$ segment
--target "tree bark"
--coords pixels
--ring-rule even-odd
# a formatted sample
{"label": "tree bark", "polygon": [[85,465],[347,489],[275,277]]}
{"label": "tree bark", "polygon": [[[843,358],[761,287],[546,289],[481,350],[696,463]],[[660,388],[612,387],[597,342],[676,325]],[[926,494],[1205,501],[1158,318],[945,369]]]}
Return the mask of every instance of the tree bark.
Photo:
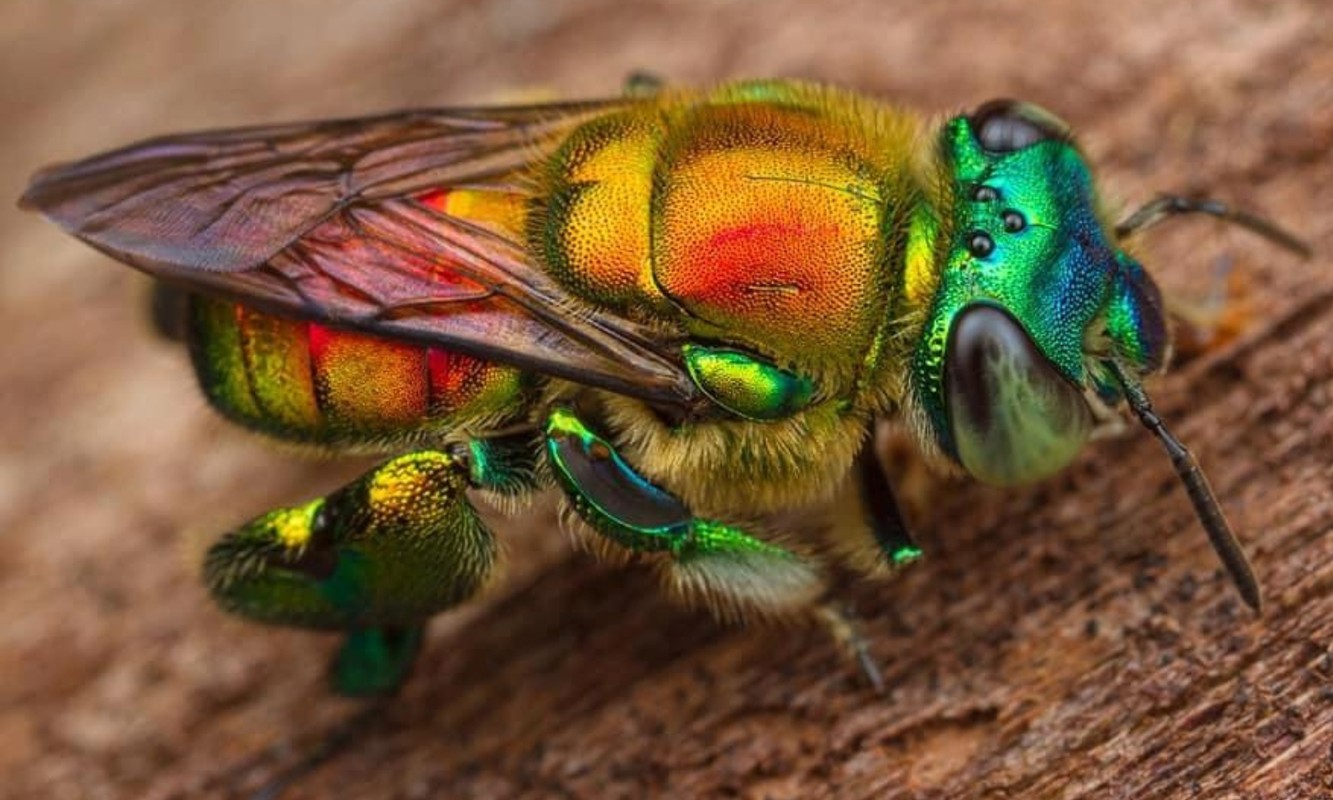
{"label": "tree bark", "polygon": [[[485,103],[532,85],[568,95],[608,94],[632,68],[652,68],[681,83],[735,76],[802,75],[846,84],[939,113],[1009,93],[1031,97],[1073,123],[1103,182],[1124,198],[1201,190],[1280,220],[1316,246],[1309,264],[1210,221],[1179,222],[1152,234],[1148,265],[1173,297],[1197,301],[1217,286],[1218,266],[1230,267],[1240,332],[1149,387],[1159,411],[1200,459],[1253,560],[1267,597],[1262,615],[1250,614],[1222,574],[1159,445],[1136,428],[1090,446],[1071,471],[1040,486],[1001,493],[963,482],[939,485],[913,517],[929,558],[887,583],[847,583],[841,594],[862,619],[889,690],[875,696],[818,629],[724,629],[659,597],[644,571],[604,567],[569,549],[548,508],[499,527],[509,552],[509,576],[488,598],[433,623],[419,670],[394,703],[350,738],[346,750],[294,783],[288,797],[1333,798],[1333,325],[1333,158],[1333,26],[1323,2],[1221,2],[1208,9],[1135,0],[1108,5],[1024,2],[622,4],[592,0],[547,4],[401,3],[360,12],[310,3],[201,5],[140,0],[102,9],[53,3],[15,12],[2,34],[7,138],[0,165],[11,198],[33,168],[168,130],[359,113],[396,106]],[[196,394],[181,353],[150,338],[139,317],[143,282],[27,215],[0,216],[5,337],[0,337],[0,530],[0,797],[177,797],[244,795],[319,746],[359,706],[327,695],[322,675],[334,642],[315,635],[253,627],[212,610],[196,581],[198,542],[259,511],[328,490],[357,471],[355,465],[301,462],[217,423]]]}

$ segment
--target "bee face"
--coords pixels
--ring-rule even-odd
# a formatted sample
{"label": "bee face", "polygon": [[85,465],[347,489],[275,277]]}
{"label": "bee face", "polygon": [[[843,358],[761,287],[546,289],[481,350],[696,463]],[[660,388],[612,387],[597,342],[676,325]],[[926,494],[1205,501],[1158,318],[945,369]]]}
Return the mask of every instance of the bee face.
{"label": "bee face", "polygon": [[940,448],[980,480],[1002,485],[1030,482],[1062,469],[1075,455],[1092,429],[1092,414],[1084,398],[1090,392],[1114,401],[1117,390],[1107,375],[1108,361],[1139,375],[1161,367],[1166,341],[1159,292],[1140,265],[1120,248],[1098,213],[1097,197],[1088,166],[1062,122],[1032,105],[997,100],[945,124],[940,136],[941,156],[953,181],[952,236],[942,257],[941,278],[924,334],[913,359],[913,381]]}

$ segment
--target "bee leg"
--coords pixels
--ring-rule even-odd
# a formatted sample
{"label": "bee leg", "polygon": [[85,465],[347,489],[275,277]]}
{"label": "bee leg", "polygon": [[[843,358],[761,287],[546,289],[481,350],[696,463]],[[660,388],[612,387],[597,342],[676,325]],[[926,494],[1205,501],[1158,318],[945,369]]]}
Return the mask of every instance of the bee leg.
{"label": "bee leg", "polygon": [[823,526],[830,552],[838,557],[838,561],[862,576],[886,577],[919,560],[923,554],[904,519],[896,493],[882,465],[874,440],[866,443],[857,457],[852,470],[827,508],[827,520]]}
{"label": "bee leg", "polygon": [[595,433],[571,411],[557,407],[550,415],[546,428],[548,464],[577,514],[597,533],[630,552],[667,554],[664,575],[667,585],[684,600],[705,604],[720,618],[735,621],[747,616],[794,617],[809,611],[824,590],[824,577],[796,554],[758,538],[738,526],[695,516],[682,501],[632,469],[607,441]]}
{"label": "bee leg", "polygon": [[1201,214],[1211,216],[1230,224],[1238,225],[1303,258],[1311,258],[1313,249],[1306,242],[1268,219],[1230,206],[1219,200],[1163,194],[1134,211],[1131,215],[1117,225],[1114,230],[1117,240],[1123,240],[1169,219],[1189,214]]}
{"label": "bee leg", "polygon": [[427,618],[471,598],[487,583],[497,558],[497,546],[465,495],[469,487],[509,496],[532,486],[534,454],[530,436],[518,436],[476,440],[441,451],[418,451],[387,461],[332,494],[301,506],[272,511],[223,536],[207,553],[203,572],[211,593],[223,608],[263,622],[346,632],[346,637],[331,666],[332,685],[340,694],[371,698],[365,707],[325,734],[299,760],[267,780],[253,798],[272,798],[348,748],[383,716],[389,697],[408,676],[419,652]]}
{"label": "bee leg", "polygon": [[334,658],[331,670],[331,681],[339,693],[348,696],[372,696],[391,693],[401,686],[410,673],[422,642],[424,625],[410,626],[379,626],[355,629],[347,633],[342,646]]}
{"label": "bee leg", "polygon": [[[640,475],[605,441],[568,410],[556,409],[547,424],[547,453],[556,478],[579,515],[595,532],[631,552],[667,553],[665,576],[669,588],[688,601],[701,601],[722,619],[732,621],[751,616],[814,621],[830,634],[841,650],[855,662],[876,693],[884,691],[883,677],[853,616],[833,602],[819,602],[827,589],[824,576],[792,552],[759,539],[739,527],[695,516],[680,500]],[[886,541],[899,553],[910,544],[900,520],[896,535]]]}
{"label": "bee leg", "polygon": [[524,471],[514,465],[515,446],[502,440],[483,440],[446,451],[418,451],[389,460],[333,493],[300,506],[272,511],[221,537],[207,552],[203,574],[210,592],[222,608],[262,622],[345,632],[348,636],[332,667],[333,688],[346,696],[391,694],[408,675],[421,644],[422,627],[430,616],[470,599],[487,583],[497,559],[497,545],[466,496],[468,488],[511,490]]}
{"label": "bee leg", "polygon": [[879,555],[889,567],[896,568],[907,565],[921,558],[923,552],[912,536],[902,516],[896,496],[876,453],[872,439],[862,450],[857,460],[856,470],[867,523],[877,546]]}
{"label": "bee leg", "polygon": [[857,665],[869,685],[876,694],[883,694],[886,688],[882,672],[870,652],[868,641],[862,632],[858,619],[847,609],[832,601],[827,601],[815,607],[815,619],[830,635],[846,657]]}

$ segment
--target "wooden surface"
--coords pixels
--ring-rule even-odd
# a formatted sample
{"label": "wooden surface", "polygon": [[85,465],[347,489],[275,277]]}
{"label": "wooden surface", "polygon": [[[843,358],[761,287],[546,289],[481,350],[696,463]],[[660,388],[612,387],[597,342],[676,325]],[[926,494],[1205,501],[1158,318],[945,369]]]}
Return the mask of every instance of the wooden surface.
{"label": "wooden surface", "polygon": [[[484,602],[434,623],[419,672],[384,719],[289,794],[296,797],[1197,798],[1333,798],[1333,264],[1333,23],[1327,2],[1093,3],[1019,2],[462,2],[189,4],[154,0],[90,3],[65,0],[0,8],[0,196],[15,199],[34,167],[171,130],[503,99],[535,87],[563,97],[613,93],[628,70],[648,67],[679,83],[776,74],[841,82],[939,114],[1003,94],[1048,105],[1076,126],[1105,183],[1129,203],[1161,190],[1206,191],[1272,215],[1312,240],[1319,253],[1306,263],[1208,221],[1184,222],[1154,236],[1151,267],[1176,297],[1204,298],[1225,266],[1244,280],[1250,320],[1238,340],[1186,365],[1153,387],[1159,408],[1203,460],[1268,592],[1262,619],[1245,612],[1222,577],[1157,444],[1139,433],[1095,444],[1065,476],[1011,493],[949,485],[918,519],[930,559],[892,583],[847,586],[892,689],[872,696],[816,630],[725,630],[659,599],[641,572],[604,569],[570,551],[545,510],[507,528],[509,579]],[[180,353],[151,339],[138,313],[143,281],[8,205],[0,213],[0,793],[3,797],[225,797],[255,788],[357,708],[326,696],[322,675],[331,640],[250,626],[214,611],[194,578],[200,542],[242,518],[337,485],[356,465],[300,462],[227,428],[204,409]]]}

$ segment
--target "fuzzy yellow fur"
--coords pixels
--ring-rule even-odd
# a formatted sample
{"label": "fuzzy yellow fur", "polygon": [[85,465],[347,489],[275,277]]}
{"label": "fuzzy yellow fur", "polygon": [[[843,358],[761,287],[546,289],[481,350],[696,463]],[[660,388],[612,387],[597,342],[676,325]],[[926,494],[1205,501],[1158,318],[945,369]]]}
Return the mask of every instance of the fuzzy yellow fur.
{"label": "fuzzy yellow fur", "polygon": [[760,514],[801,507],[831,498],[838,481],[848,472],[865,436],[868,419],[860,414],[840,413],[832,401],[815,405],[789,418],[772,422],[737,420],[714,421],[671,427],[635,400],[607,393],[601,398],[612,437],[628,461],[649,478],[678,496],[696,513],[726,519],[737,514]]}

